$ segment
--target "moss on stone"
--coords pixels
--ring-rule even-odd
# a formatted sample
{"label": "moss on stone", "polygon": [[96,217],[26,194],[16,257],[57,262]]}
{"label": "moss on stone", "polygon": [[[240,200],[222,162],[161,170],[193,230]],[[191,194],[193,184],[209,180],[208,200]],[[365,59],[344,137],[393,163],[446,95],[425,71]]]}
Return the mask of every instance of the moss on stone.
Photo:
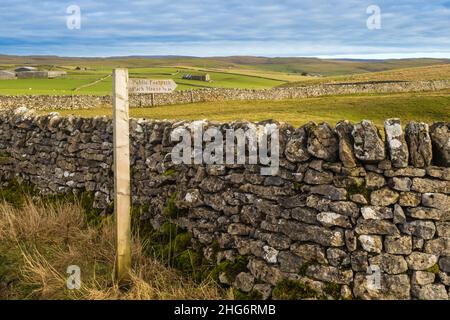
{"label": "moss on stone", "polygon": [[325,294],[330,296],[332,297],[336,300],[338,300],[342,299],[341,292],[341,285],[335,283],[330,282],[326,283],[323,290]]}
{"label": "moss on stone", "polygon": [[365,181],[361,181],[361,183],[356,182],[351,184],[346,187],[347,193],[347,197],[349,201],[351,197],[351,196],[356,194],[360,194],[364,196],[364,198],[368,201],[370,201],[370,196],[371,192],[367,187]]}
{"label": "moss on stone", "polygon": [[166,176],[167,177],[175,175],[175,174],[179,172],[176,169],[170,168],[168,169],[163,172],[163,176]]}
{"label": "moss on stone", "polygon": [[277,300],[300,300],[312,298],[319,298],[319,293],[303,282],[286,279],[284,279],[277,283],[272,292],[272,297]]}
{"label": "moss on stone", "polygon": [[431,267],[427,269],[426,270],[426,271],[434,274],[438,274],[440,271],[439,265],[437,264],[436,264]]}
{"label": "moss on stone", "polygon": [[209,276],[216,281],[218,281],[220,274],[224,273],[229,280],[233,281],[239,273],[248,271],[247,267],[248,263],[248,258],[244,256],[237,256],[234,261],[230,260],[225,260],[220,263],[216,266],[209,272]]}
{"label": "moss on stone", "polygon": [[293,182],[292,188],[297,191],[300,191],[302,186],[302,184],[298,182]]}
{"label": "moss on stone", "polygon": [[251,291],[247,293],[242,291],[238,289],[233,289],[233,295],[235,300],[261,300],[263,299],[262,295],[258,292],[254,290]]}
{"label": "moss on stone", "polygon": [[304,263],[300,266],[298,273],[301,276],[306,276],[306,272],[309,266],[316,264],[318,264],[319,263],[315,260],[311,260]]}

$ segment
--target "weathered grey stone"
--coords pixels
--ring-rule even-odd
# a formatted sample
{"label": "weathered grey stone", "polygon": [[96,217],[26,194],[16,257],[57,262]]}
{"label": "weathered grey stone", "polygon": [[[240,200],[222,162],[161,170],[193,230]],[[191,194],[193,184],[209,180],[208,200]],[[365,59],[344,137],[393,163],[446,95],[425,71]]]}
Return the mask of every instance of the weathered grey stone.
{"label": "weathered grey stone", "polygon": [[412,275],[411,281],[413,285],[421,285],[421,286],[430,284],[434,283],[435,279],[435,274],[430,272],[422,271],[414,271]]}
{"label": "weathered grey stone", "polygon": [[228,233],[232,235],[249,235],[253,230],[252,228],[243,224],[235,223],[228,225]]}
{"label": "weathered grey stone", "polygon": [[376,162],[384,160],[386,156],[385,152],[385,148],[382,140],[381,140],[379,132],[375,125],[370,121],[365,120],[360,123],[355,124],[352,133],[354,140],[354,149],[356,158],[362,161],[367,162]]}
{"label": "weathered grey stone", "polygon": [[289,237],[280,234],[274,233],[267,233],[257,230],[255,233],[256,238],[266,242],[271,246],[278,250],[284,250],[289,249],[291,242],[289,238]]}
{"label": "weathered grey stone", "polygon": [[437,262],[438,260],[436,255],[420,252],[412,252],[409,256],[405,257],[408,264],[408,267],[413,270],[425,270],[429,268],[434,266]]}
{"label": "weathered grey stone", "polygon": [[430,240],[425,243],[425,246],[424,251],[428,253],[443,256],[450,256],[450,238],[447,238],[441,237],[436,239]]}
{"label": "weathered grey stone", "polygon": [[278,262],[278,257],[279,251],[267,245],[264,245],[263,248],[264,253],[263,256],[264,260],[268,262],[273,264]]}
{"label": "weathered grey stone", "polygon": [[437,274],[439,282],[447,286],[450,286],[450,276],[446,273],[441,271]]}
{"label": "weathered grey stone", "polygon": [[305,174],[303,181],[308,184],[319,185],[324,184],[328,184],[332,183],[333,179],[333,174],[330,172],[326,171],[320,172],[312,169],[308,169]]}
{"label": "weathered grey stone", "polygon": [[279,253],[278,258],[281,272],[298,273],[301,267],[305,262],[306,260],[297,255],[294,254],[288,251],[284,251]]}
{"label": "weathered grey stone", "polygon": [[400,119],[387,119],[384,123],[386,142],[390,155],[391,162],[394,167],[400,168],[408,166],[409,154],[408,149],[402,129]]}
{"label": "weathered grey stone", "polygon": [[425,243],[425,240],[421,238],[415,237],[413,235],[412,241],[412,245],[413,251],[422,251],[423,248]]}
{"label": "weathered grey stone", "polygon": [[384,242],[384,247],[386,252],[391,254],[395,254],[408,255],[412,252],[412,237],[410,236],[386,236]]}
{"label": "weathered grey stone", "polygon": [[393,178],[392,179],[392,188],[398,191],[410,191],[412,185],[412,181],[410,178],[404,177],[395,177]]}
{"label": "weathered grey stone", "polygon": [[421,193],[439,193],[450,194],[450,181],[443,181],[421,178],[414,178],[413,181],[412,190]]}
{"label": "weathered grey stone", "polygon": [[270,285],[266,284],[255,284],[253,288],[253,290],[259,294],[261,296],[262,300],[267,300],[270,298],[272,290],[272,288]]}
{"label": "weathered grey stone", "polygon": [[331,200],[327,199],[325,199],[321,196],[314,194],[310,195],[309,195],[306,200],[306,206],[316,209],[320,211],[328,211],[331,203]]}
{"label": "weathered grey stone", "polygon": [[374,220],[370,219],[368,220],[361,218],[359,218],[355,230],[355,232],[361,235],[362,234],[388,235],[399,235],[399,231],[396,226],[392,223],[386,220]]}
{"label": "weathered grey stone", "polygon": [[339,138],[339,158],[345,167],[350,168],[356,167],[357,164],[353,149],[353,135],[352,137],[353,125],[348,121],[339,121],[336,126],[336,132]]}
{"label": "weathered grey stone", "polygon": [[410,299],[410,283],[408,275],[395,275],[381,274],[380,283],[380,289],[375,285],[373,280],[364,273],[356,273],[354,280],[354,287],[353,292],[356,298],[366,300],[406,300]]}
{"label": "weathered grey stone", "polygon": [[450,167],[450,124],[448,123],[439,122],[432,125],[430,129],[430,134],[432,142],[433,148],[433,157],[435,164],[446,167]]}
{"label": "weathered grey stone", "polygon": [[424,206],[439,209],[445,210],[450,208],[450,197],[446,195],[438,193],[426,193],[422,195],[422,203]]}
{"label": "weathered grey stone", "polygon": [[415,207],[419,205],[421,201],[421,197],[420,194],[413,192],[401,192],[400,195],[398,203],[400,206],[407,207]]}
{"label": "weathered grey stone", "polygon": [[373,191],[370,196],[371,200],[371,204],[377,206],[388,206],[394,204],[398,201],[399,197],[398,193],[387,188],[382,188],[384,189]]}
{"label": "weathered grey stone", "polygon": [[427,170],[414,167],[405,167],[407,168],[403,168],[392,170],[386,170],[384,173],[385,176],[390,178],[395,177],[423,177],[426,175],[426,171]]}
{"label": "weathered grey stone", "polygon": [[306,275],[310,277],[321,281],[330,282],[338,284],[350,284],[353,279],[353,270],[341,270],[335,267],[330,266],[316,265],[309,265],[306,271]]}
{"label": "weathered grey stone", "polygon": [[441,259],[440,257],[439,264],[440,270],[441,270],[445,272],[450,273],[450,257],[442,257]]}
{"label": "weathered grey stone", "polygon": [[386,180],[385,179],[382,175],[372,172],[368,172],[365,178],[366,182],[366,187],[370,189],[378,189],[382,187],[386,184]]}
{"label": "weathered grey stone", "polygon": [[428,220],[450,220],[450,209],[448,209],[448,211],[441,210],[439,209],[422,207],[419,207],[415,208],[409,208],[407,211],[408,215],[413,218],[417,219]]}
{"label": "weathered grey stone", "polygon": [[354,194],[352,195],[351,195],[350,199],[357,204],[365,205],[369,203],[368,202],[364,195],[360,194]]}
{"label": "weathered grey stone", "polygon": [[338,226],[345,228],[351,228],[352,226],[350,222],[348,217],[343,215],[332,212],[322,212],[317,215],[317,221],[318,221],[323,225],[327,227]]}
{"label": "weathered grey stone", "polygon": [[357,239],[353,230],[345,230],[345,242],[347,249],[351,252],[356,250],[357,246]]}
{"label": "weathered grey stone", "polygon": [[253,288],[254,283],[255,279],[250,273],[242,272],[236,276],[236,277],[234,281],[233,286],[239,289],[244,292],[250,292]]}
{"label": "weathered grey stone", "polygon": [[427,239],[431,239],[433,238],[436,231],[436,228],[434,223],[430,221],[412,221],[410,222],[406,222],[406,223],[402,225],[402,232],[403,232],[409,235],[413,235],[420,238],[427,240]]}
{"label": "weathered grey stone", "polygon": [[352,270],[358,272],[366,272],[369,266],[368,261],[368,256],[367,252],[363,251],[355,251],[351,253],[351,262]]}
{"label": "weathered grey stone", "polygon": [[359,236],[359,241],[363,249],[368,252],[373,253],[381,253],[383,248],[381,236],[367,235],[363,235]]}
{"label": "weathered grey stone", "polygon": [[336,230],[329,230],[318,226],[305,224],[294,221],[289,221],[283,219],[279,221],[280,230],[286,235],[289,236],[292,240],[303,241],[311,241],[322,245],[329,246],[334,246],[339,247],[344,245],[344,236],[342,231]]}
{"label": "weathered grey stone", "polygon": [[431,138],[429,134],[429,128],[428,124],[424,123],[410,122],[407,126],[405,132],[406,137],[405,137],[408,144],[411,164],[416,167],[425,167],[430,165],[433,156],[432,151],[432,147]]}
{"label": "weathered grey stone", "polygon": [[361,213],[364,219],[374,219],[378,220],[387,219],[392,219],[393,217],[393,213],[392,209],[388,207],[372,206],[366,206],[361,208]]}
{"label": "weathered grey stone", "polygon": [[316,224],[317,222],[317,210],[311,208],[305,207],[299,207],[297,208],[291,209],[288,211],[291,218],[299,221],[311,224]]}
{"label": "weathered grey stone", "polygon": [[349,265],[350,263],[350,258],[348,254],[344,251],[340,249],[336,248],[328,248],[326,253],[329,264],[335,267],[343,266],[344,267]]}
{"label": "weathered grey stone", "polygon": [[261,280],[272,285],[276,285],[280,281],[281,281],[283,277],[281,271],[275,267],[267,265],[264,261],[257,259],[251,259],[248,264],[247,267],[251,273],[256,279]]}
{"label": "weathered grey stone", "polygon": [[431,166],[426,168],[427,174],[432,177],[444,180],[450,180],[450,168],[446,168],[434,166]]}
{"label": "weathered grey stone", "polygon": [[307,127],[308,138],[307,143],[307,149],[310,154],[317,158],[325,160],[331,162],[335,162],[338,158],[338,151],[339,145],[338,138],[336,134],[330,126],[326,122],[318,125],[313,124]]}
{"label": "weathered grey stone", "polygon": [[402,208],[399,204],[395,204],[394,207],[393,216],[393,222],[396,224],[402,224],[406,222],[406,217]]}
{"label": "weathered grey stone", "polygon": [[308,152],[306,147],[307,139],[306,131],[304,127],[300,127],[302,128],[297,129],[294,133],[290,138],[286,145],[285,150],[285,155],[288,160],[292,162],[303,162],[309,160],[310,156]]}
{"label": "weathered grey stone", "polygon": [[440,284],[430,284],[422,286],[417,285],[413,285],[411,291],[413,296],[420,300],[448,300],[449,298],[446,290],[444,285]]}
{"label": "weathered grey stone", "polygon": [[405,259],[401,256],[394,255],[386,253],[382,253],[369,259],[370,265],[374,265],[379,267],[381,271],[390,274],[399,274],[404,272],[408,270],[408,265]]}
{"label": "weathered grey stone", "polygon": [[306,262],[311,261],[317,261],[318,263],[325,264],[327,263],[327,261],[324,250],[319,245],[311,244],[305,244],[295,243],[291,245],[291,251],[297,255],[298,256],[304,259]]}
{"label": "weathered grey stone", "polygon": [[339,201],[335,202],[331,202],[329,206],[329,210],[336,213],[352,217],[357,218],[359,214],[359,210],[358,206],[354,203],[350,201]]}
{"label": "weathered grey stone", "polygon": [[450,238],[450,222],[436,222],[436,224],[437,236],[442,237]]}
{"label": "weathered grey stone", "polygon": [[319,186],[315,186],[311,187],[310,192],[314,194],[318,194],[323,196],[327,198],[328,199],[336,201],[337,200],[346,200],[347,192],[345,189],[341,188],[337,188],[333,186],[329,185],[317,185]]}

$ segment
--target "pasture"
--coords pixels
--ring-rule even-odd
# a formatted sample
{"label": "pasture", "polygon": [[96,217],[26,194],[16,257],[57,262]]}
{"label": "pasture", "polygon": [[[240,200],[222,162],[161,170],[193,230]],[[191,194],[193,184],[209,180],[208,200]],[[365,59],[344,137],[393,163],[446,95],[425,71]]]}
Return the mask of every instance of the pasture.
{"label": "pasture", "polygon": [[[450,89],[441,91],[413,93],[381,94],[365,94],[338,96],[328,96],[298,100],[272,101],[233,101],[200,103],[181,105],[163,106],[151,108],[130,108],[131,116],[137,118],[166,119],[191,120],[206,119],[216,121],[228,121],[241,120],[258,121],[270,119],[287,122],[296,126],[304,124],[310,121],[320,122],[324,121],[334,124],[338,121],[344,119],[350,120],[355,122],[367,119],[374,121],[378,125],[382,125],[385,119],[399,117],[404,124],[411,120],[422,121],[430,123],[437,121],[450,121]],[[111,116],[112,112],[111,108],[97,108],[95,109],[71,110],[47,110],[42,113],[57,111],[62,115],[72,114],[85,117],[99,116],[103,115]]]}

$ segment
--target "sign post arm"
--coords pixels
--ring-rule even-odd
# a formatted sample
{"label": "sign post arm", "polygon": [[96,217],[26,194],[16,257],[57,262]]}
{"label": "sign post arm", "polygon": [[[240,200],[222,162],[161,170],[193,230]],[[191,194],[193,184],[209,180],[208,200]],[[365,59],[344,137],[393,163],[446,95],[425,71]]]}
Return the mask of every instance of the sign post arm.
{"label": "sign post arm", "polygon": [[113,163],[114,177],[114,205],[116,229],[116,244],[117,248],[116,275],[119,282],[127,281],[131,267],[131,220],[130,211],[131,203],[130,180],[130,157],[129,134],[129,113],[128,86],[128,69],[114,69],[113,74],[113,155],[114,159]]}

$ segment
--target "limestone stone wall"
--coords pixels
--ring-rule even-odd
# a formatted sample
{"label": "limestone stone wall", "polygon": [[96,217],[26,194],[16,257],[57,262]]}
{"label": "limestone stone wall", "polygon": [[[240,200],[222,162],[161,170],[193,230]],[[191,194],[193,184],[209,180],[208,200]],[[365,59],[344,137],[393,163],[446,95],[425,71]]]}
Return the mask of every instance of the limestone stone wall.
{"label": "limestone stone wall", "polygon": [[[397,82],[379,83],[329,84],[288,88],[277,88],[262,90],[240,89],[228,89],[220,88],[178,91],[168,94],[156,94],[153,96],[149,94],[130,95],[130,106],[135,107],[147,107],[164,105],[185,104],[199,102],[207,102],[237,100],[274,100],[297,99],[329,95],[361,93],[385,93],[396,92],[429,91],[450,88],[450,81],[444,80],[437,81]],[[37,110],[60,109],[87,109],[111,105],[111,96],[91,96],[87,95],[59,96],[24,96],[0,96],[0,109],[13,109],[23,106]]]}
{"label": "limestone stone wall", "polygon": [[[170,132],[186,123],[131,120],[133,204],[143,207],[141,219],[157,228],[169,219],[191,233],[195,242],[201,244],[202,251],[212,264],[244,257],[248,263],[238,274],[220,273],[220,281],[234,286],[243,292],[257,292],[263,297],[282,298],[284,290],[291,292],[294,287],[315,297],[366,299],[449,299],[450,277],[450,123],[427,124],[418,122],[408,123],[404,132],[398,119],[388,119],[385,124],[386,142],[381,139],[378,129],[369,121],[353,124],[344,120],[336,126],[310,123],[297,129],[280,122],[280,170],[276,176],[260,176],[260,165],[173,165],[169,155],[174,144],[170,138]],[[86,190],[95,193],[95,207],[109,209],[112,197],[112,121],[104,117],[86,119],[56,115],[36,116],[23,110],[0,115],[0,175],[3,182],[13,179],[31,182],[43,193],[62,193]],[[245,128],[249,123],[202,124],[206,127]],[[168,217],[164,210],[173,199],[178,213]]]}

